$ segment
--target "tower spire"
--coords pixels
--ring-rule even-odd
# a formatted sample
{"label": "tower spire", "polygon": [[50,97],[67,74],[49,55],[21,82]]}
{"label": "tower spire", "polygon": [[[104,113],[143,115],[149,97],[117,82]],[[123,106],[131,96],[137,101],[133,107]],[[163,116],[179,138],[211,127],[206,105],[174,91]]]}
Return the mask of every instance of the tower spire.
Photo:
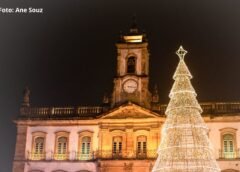
{"label": "tower spire", "polygon": [[138,31],[137,22],[136,15],[135,13],[132,17],[132,23],[130,29],[130,34],[138,34],[139,30]]}

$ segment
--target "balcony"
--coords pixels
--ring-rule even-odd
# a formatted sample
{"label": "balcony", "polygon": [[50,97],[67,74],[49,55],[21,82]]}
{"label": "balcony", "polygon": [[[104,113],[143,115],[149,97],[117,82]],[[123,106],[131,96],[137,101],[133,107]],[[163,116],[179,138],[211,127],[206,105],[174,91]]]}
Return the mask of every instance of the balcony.
{"label": "balcony", "polygon": [[95,159],[95,152],[91,152],[87,153],[77,152],[76,154],[76,158],[74,159],[79,160],[91,160]]}
{"label": "balcony", "polygon": [[53,155],[53,159],[56,160],[69,160],[69,153],[57,154],[59,153],[54,153]]}
{"label": "balcony", "polygon": [[157,154],[156,150],[149,150],[138,152],[140,151],[127,151],[125,150],[113,152],[112,150],[100,150],[98,151],[94,151],[87,153],[78,152],[74,152],[63,154],[54,153],[50,152],[40,154],[28,152],[27,157],[28,160],[53,160],[62,161],[66,160],[85,161],[99,159],[109,159],[113,160],[124,159],[155,159],[157,158]]}
{"label": "balcony", "polygon": [[127,151],[125,150],[114,152],[110,150],[99,150],[101,151],[97,151],[96,156],[97,158],[102,159],[153,159],[157,158],[157,154],[156,150],[147,150],[143,152],[144,151],[138,152],[140,151],[130,151],[132,150]]}
{"label": "balcony", "polygon": [[27,159],[32,160],[45,160],[46,158],[46,154],[44,153],[40,153],[28,152]]}
{"label": "balcony", "polygon": [[235,159],[239,159],[240,157],[240,150],[238,149],[237,151],[227,152],[222,151],[224,150],[219,150],[219,159],[230,160]]}

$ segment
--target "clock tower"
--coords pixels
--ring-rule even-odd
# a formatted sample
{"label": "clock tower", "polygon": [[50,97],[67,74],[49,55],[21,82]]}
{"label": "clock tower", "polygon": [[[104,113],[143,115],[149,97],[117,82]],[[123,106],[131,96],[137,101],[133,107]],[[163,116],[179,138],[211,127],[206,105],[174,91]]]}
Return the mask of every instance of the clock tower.
{"label": "clock tower", "polygon": [[150,106],[151,98],[151,94],[148,89],[149,81],[149,60],[148,43],[146,39],[146,35],[140,31],[137,27],[136,22],[134,22],[131,27],[127,34],[120,35],[120,41],[116,44],[117,50],[117,73],[114,79],[114,87],[112,97],[112,106],[116,106],[129,101],[140,105],[149,108]]}

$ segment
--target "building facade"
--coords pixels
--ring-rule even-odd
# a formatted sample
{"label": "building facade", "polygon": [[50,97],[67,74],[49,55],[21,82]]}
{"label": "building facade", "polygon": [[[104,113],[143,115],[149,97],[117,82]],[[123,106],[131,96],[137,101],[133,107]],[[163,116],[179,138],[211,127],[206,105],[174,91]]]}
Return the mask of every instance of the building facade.
{"label": "building facade", "polygon": [[[116,43],[117,53],[117,74],[114,80],[114,86],[111,98],[104,96],[103,105],[96,107],[31,107],[29,99],[30,91],[26,88],[19,118],[15,121],[17,128],[16,147],[13,165],[13,172],[120,172],[150,172],[157,157],[157,149],[160,143],[161,137],[161,128],[166,118],[164,114],[167,105],[159,104],[159,98],[157,88],[150,93],[148,86],[149,84],[149,60],[148,43],[145,34],[141,33],[134,23],[128,33],[120,36],[119,42]],[[201,104],[204,119],[210,129],[208,134],[215,152],[215,156],[223,172],[240,172],[240,102],[203,102]]]}

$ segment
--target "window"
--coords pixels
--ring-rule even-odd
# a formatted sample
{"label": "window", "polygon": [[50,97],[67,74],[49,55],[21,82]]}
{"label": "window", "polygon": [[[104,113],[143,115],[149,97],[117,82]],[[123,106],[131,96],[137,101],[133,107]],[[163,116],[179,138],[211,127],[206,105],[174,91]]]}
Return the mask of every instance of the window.
{"label": "window", "polygon": [[32,139],[32,148],[31,152],[28,152],[28,158],[32,160],[41,160],[45,159],[45,143],[46,133],[42,132],[33,132],[32,135],[33,136]]}
{"label": "window", "polygon": [[92,148],[92,144],[93,132],[89,131],[81,131],[79,134],[79,147],[77,155],[77,159],[80,160],[89,160],[94,158],[94,154]]}
{"label": "window", "polygon": [[237,146],[236,138],[236,134],[237,130],[233,128],[223,128],[225,129],[220,129],[221,135],[221,147],[222,147],[219,153],[220,154],[219,158],[230,159],[237,158],[237,154],[236,151],[237,149],[236,144]]}
{"label": "window", "polygon": [[145,136],[138,136],[137,139],[137,157],[140,158],[144,158],[146,157],[147,149],[147,137]]}
{"label": "window", "polygon": [[234,138],[232,134],[227,134],[223,135],[223,147],[224,157],[227,158],[233,158],[235,157],[234,146],[234,141],[233,137]]}
{"label": "window", "polygon": [[55,151],[54,155],[54,159],[57,160],[67,160],[68,158],[69,137],[69,133],[67,132],[57,132],[56,135]]}
{"label": "window", "polygon": [[86,136],[82,138],[82,154],[89,154],[90,152],[90,150],[91,138],[87,136]]}
{"label": "window", "polygon": [[36,137],[34,143],[35,144],[34,147],[34,153],[37,154],[43,154],[44,148],[43,150],[44,146],[44,138],[42,137]]}
{"label": "window", "polygon": [[60,154],[66,154],[67,152],[67,138],[65,137],[59,137],[58,140],[57,147],[58,145],[57,149],[57,153]]}
{"label": "window", "polygon": [[114,157],[118,157],[122,155],[122,137],[118,136],[119,137],[113,137],[113,155]]}
{"label": "window", "polygon": [[134,56],[130,56],[129,58],[128,56],[127,63],[127,73],[135,73],[136,63],[136,58]]}

